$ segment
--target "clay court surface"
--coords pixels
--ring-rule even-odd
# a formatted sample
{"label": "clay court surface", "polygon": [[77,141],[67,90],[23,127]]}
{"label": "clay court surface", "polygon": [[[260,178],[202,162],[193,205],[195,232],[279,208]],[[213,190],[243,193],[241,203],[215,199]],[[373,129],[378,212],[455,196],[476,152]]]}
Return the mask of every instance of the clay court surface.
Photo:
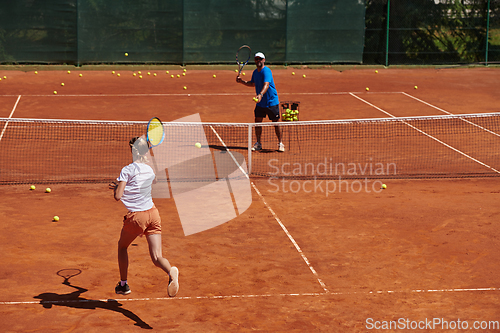
{"label": "clay court surface", "polygon": [[[368,332],[398,319],[409,326],[437,319],[448,322],[449,330],[440,325],[420,327],[420,331],[494,331],[500,320],[500,232],[498,227],[500,191],[500,177],[453,179],[388,179],[386,190],[349,191],[348,187],[328,194],[322,191],[304,191],[305,180],[295,181],[293,191],[268,179],[251,177],[253,204],[237,218],[215,228],[185,237],[172,199],[155,199],[163,220],[163,250],[166,257],[180,269],[180,290],[176,298],[166,296],[167,277],[150,262],[145,238],[138,238],[130,248],[129,283],[133,293],[124,297],[114,294],[114,287],[119,279],[116,253],[124,206],[114,200],[106,184],[40,184],[31,192],[28,184],[0,186],[0,241],[2,252],[0,259],[0,332],[136,332],[146,329],[162,332]],[[156,115],[166,123],[198,112],[204,122],[253,122],[253,89],[236,84],[234,69],[188,69],[184,77],[181,69],[150,69],[143,67],[141,79],[122,66],[114,75],[108,70],[37,71],[0,71],[0,103],[0,117],[147,121]],[[351,69],[347,70],[290,68],[273,70],[280,99],[300,101],[301,120],[376,118],[500,112],[499,68],[407,69]],[[56,273],[65,268],[82,271],[67,282]],[[473,324],[490,325],[488,329],[472,329]],[[48,185],[53,189],[51,194],[43,192]],[[53,215],[61,217],[59,222],[52,222]]]}

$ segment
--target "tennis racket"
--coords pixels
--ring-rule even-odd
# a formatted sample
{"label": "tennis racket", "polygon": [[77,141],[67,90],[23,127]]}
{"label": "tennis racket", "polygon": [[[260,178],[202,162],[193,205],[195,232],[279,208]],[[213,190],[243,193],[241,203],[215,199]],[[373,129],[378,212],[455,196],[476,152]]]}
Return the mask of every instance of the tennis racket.
{"label": "tennis racket", "polygon": [[159,118],[155,117],[154,117],[148,122],[147,129],[147,141],[148,141],[150,145],[150,149],[153,147],[160,145],[163,141],[165,136],[164,129],[163,125]]}
{"label": "tennis racket", "polygon": [[236,54],[236,60],[239,70],[238,75],[239,77],[244,67],[248,62],[250,60],[251,54],[251,50],[249,46],[247,45],[242,45],[238,50]]}
{"label": "tennis racket", "polygon": [[67,285],[69,284],[69,280],[70,278],[78,275],[81,274],[82,271],[79,269],[62,269],[57,272],[57,275],[64,278],[64,280],[63,284]]}

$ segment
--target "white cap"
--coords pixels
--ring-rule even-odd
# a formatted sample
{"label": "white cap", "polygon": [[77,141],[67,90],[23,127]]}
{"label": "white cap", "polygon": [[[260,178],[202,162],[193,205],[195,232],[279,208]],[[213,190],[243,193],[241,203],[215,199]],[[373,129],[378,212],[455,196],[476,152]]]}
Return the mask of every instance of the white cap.
{"label": "white cap", "polygon": [[265,55],[261,52],[257,52],[254,57],[258,57],[264,59],[265,59]]}

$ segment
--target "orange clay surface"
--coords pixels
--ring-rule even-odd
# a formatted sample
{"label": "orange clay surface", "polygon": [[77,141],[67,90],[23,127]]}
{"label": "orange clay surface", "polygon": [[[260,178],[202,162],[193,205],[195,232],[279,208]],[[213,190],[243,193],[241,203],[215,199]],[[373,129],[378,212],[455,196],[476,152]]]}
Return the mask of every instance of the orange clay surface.
{"label": "orange clay surface", "polygon": [[[117,243],[125,207],[114,199],[106,184],[40,184],[32,191],[30,185],[0,186],[0,332],[138,332],[148,328],[160,332],[364,332],[382,328],[403,329],[421,328],[425,331],[452,331],[466,326],[474,332],[473,325],[490,325],[486,333],[500,326],[500,236],[499,225],[500,177],[481,179],[385,180],[388,189],[354,191],[349,181],[329,195],[305,181],[274,182],[265,178],[251,178],[253,204],[237,218],[214,228],[185,238],[173,199],[155,199],[163,221],[163,249],[165,257],[180,269],[180,290],[176,298],[167,298],[167,276],[150,262],[146,240],[139,237],[130,248],[129,284],[133,292],[126,296],[115,295],[114,288],[118,280]],[[236,84],[234,70],[187,70],[185,76],[170,78],[183,70],[149,70],[144,66],[142,80],[121,68],[119,78],[110,71],[47,71],[29,72],[0,70],[0,101],[0,117],[123,120],[147,120],[154,116],[168,122],[197,112],[205,122],[253,122],[253,89]],[[273,70],[280,100],[300,101],[301,120],[379,118],[391,116],[416,116],[500,111],[499,68],[445,69],[354,69],[341,72],[330,69],[286,69]],[[65,283],[56,273],[63,269],[76,269],[82,272]],[[349,93],[355,93],[373,105],[361,102]],[[250,79],[251,71],[247,70],[245,79]],[[49,185],[53,192],[43,193]],[[56,214],[60,222],[51,221]]]}

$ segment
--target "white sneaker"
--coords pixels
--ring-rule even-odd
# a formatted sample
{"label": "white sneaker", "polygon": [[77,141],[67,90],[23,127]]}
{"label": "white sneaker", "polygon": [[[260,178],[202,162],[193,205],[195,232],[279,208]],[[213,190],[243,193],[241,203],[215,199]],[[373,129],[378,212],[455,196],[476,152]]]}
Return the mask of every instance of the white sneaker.
{"label": "white sneaker", "polygon": [[285,151],[285,147],[283,143],[280,142],[278,146],[279,146],[278,149],[279,152],[283,152]]}
{"label": "white sneaker", "polygon": [[179,289],[179,280],[178,282],[179,275],[179,271],[177,267],[173,266],[170,271],[170,277],[169,284],[167,289],[169,297],[175,297]]}
{"label": "white sneaker", "polygon": [[256,142],[252,148],[252,151],[258,151],[262,150],[262,147],[261,143],[257,142]]}

